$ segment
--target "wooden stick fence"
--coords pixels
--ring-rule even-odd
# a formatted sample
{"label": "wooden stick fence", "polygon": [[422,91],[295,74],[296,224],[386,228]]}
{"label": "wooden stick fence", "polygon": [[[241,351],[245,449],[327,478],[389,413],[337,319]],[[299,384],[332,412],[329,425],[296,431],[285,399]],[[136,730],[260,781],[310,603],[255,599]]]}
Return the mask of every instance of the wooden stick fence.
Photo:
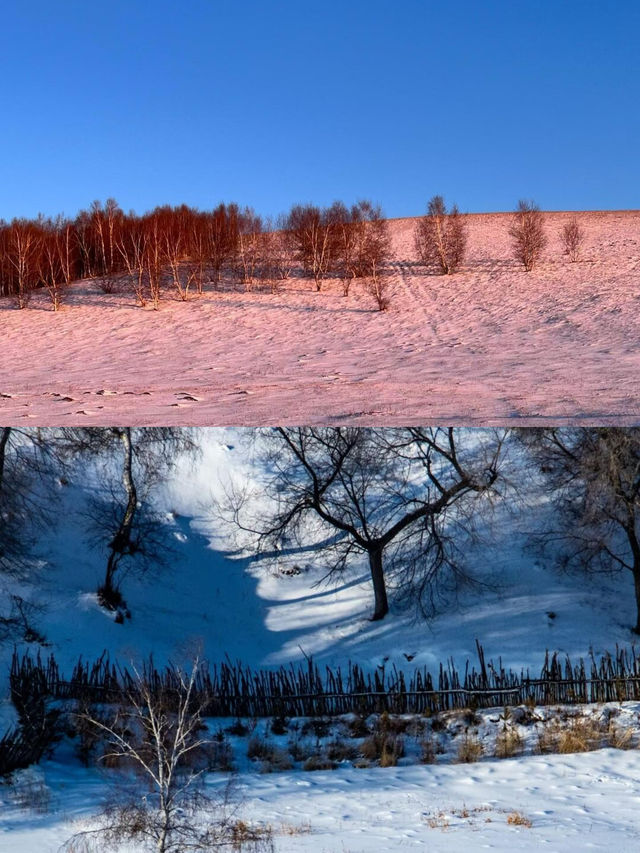
{"label": "wooden stick fence", "polygon": [[[574,666],[568,657],[546,653],[540,676],[532,679],[528,670],[516,673],[490,661],[486,664],[482,646],[477,642],[478,669],[467,662],[462,676],[451,659],[439,667],[437,679],[426,668],[416,669],[409,677],[395,666],[368,671],[350,662],[345,670],[326,667],[322,672],[309,658],[306,663],[272,670],[257,669],[228,661],[212,666],[200,666],[195,680],[194,701],[205,705],[206,715],[227,717],[316,716],[381,712],[426,714],[465,707],[484,708],[533,702],[537,705],[572,704],[640,699],[640,660],[634,647],[605,654],[598,659],[591,653],[586,664],[583,658]],[[110,660],[106,652],[93,664],[79,659],[69,679],[63,677],[52,654],[46,661],[27,653],[21,656],[14,652],[10,676],[13,700],[24,701],[26,696],[99,703],[126,702],[127,696],[136,694],[141,680],[169,703],[182,690],[179,671],[170,667],[156,669],[152,658],[137,672],[117,665]]]}

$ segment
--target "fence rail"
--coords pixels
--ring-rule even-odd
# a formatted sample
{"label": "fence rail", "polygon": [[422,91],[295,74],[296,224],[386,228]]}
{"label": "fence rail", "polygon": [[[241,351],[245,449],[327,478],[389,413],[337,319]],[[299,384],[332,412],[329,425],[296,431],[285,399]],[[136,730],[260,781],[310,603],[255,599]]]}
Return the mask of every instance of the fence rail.
{"label": "fence rail", "polygon": [[[568,656],[561,659],[558,653],[546,653],[540,676],[532,678],[528,670],[517,673],[491,661],[486,662],[482,646],[477,642],[478,660],[476,667],[466,663],[463,674],[457,669],[452,659],[441,665],[435,678],[426,668],[415,669],[409,676],[394,665],[388,668],[381,666],[370,671],[350,662],[346,669],[325,667],[322,671],[310,658],[304,663],[274,670],[256,669],[229,660],[212,666],[200,665],[195,680],[194,701],[203,704],[207,715],[228,717],[317,716],[388,711],[394,713],[429,713],[467,707],[482,708],[533,702],[537,705],[574,704],[640,699],[640,658],[633,647],[605,654],[596,659],[593,653],[573,665]],[[137,693],[141,680],[169,702],[181,691],[180,672],[172,667],[156,668],[152,658],[137,672],[112,662],[106,652],[95,662],[79,660],[69,678],[63,677],[53,654],[44,662],[39,654],[34,658],[28,653],[21,656],[15,651],[12,662],[10,682],[13,699],[25,702],[25,697],[48,697],[85,702],[118,703]]]}

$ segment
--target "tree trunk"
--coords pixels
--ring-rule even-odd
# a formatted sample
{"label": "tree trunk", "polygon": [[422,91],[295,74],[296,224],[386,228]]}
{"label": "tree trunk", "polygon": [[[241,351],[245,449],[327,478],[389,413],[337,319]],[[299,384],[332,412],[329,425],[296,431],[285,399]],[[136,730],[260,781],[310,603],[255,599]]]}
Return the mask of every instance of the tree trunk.
{"label": "tree trunk", "polygon": [[127,503],[120,521],[119,527],[109,545],[110,552],[107,564],[104,587],[108,593],[115,591],[114,576],[121,558],[130,549],[133,524],[137,508],[137,493],[133,473],[133,450],[130,426],[121,431],[119,436],[124,448],[124,454],[122,480],[127,497]]}
{"label": "tree trunk", "polygon": [[5,463],[8,442],[12,431],[12,427],[3,427],[0,431],[0,492],[2,491]]}
{"label": "tree trunk", "polygon": [[383,553],[382,548],[376,548],[369,551],[369,561],[371,574],[374,590],[374,612],[370,621],[377,621],[383,619],[388,612],[388,605],[385,580],[384,577],[382,555]]}
{"label": "tree trunk", "polygon": [[635,593],[636,606],[637,614],[635,627],[633,629],[633,633],[640,635],[640,566],[634,566],[633,572]]}
{"label": "tree trunk", "polygon": [[633,515],[624,526],[625,532],[627,536],[632,554],[633,561],[631,568],[634,580],[635,597],[637,613],[636,624],[633,632],[640,635],[640,542],[636,534],[635,525],[635,519]]}

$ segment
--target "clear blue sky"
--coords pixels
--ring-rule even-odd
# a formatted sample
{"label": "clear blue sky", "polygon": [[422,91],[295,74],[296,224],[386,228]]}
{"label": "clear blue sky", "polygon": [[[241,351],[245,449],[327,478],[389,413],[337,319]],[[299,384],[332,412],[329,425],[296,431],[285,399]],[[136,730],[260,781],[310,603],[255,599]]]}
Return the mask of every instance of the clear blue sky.
{"label": "clear blue sky", "polygon": [[94,199],[116,198],[123,208],[141,212],[164,202],[208,208],[223,200],[253,205],[259,213],[274,214],[301,200],[321,204],[364,197],[380,202],[390,217],[422,213],[428,198],[438,192],[465,211],[511,210],[519,198],[533,198],[545,209],[640,208],[640,2],[636,0],[440,0],[308,0],[273,2],[269,0],[110,0],[104,3],[79,0],[6,2],[0,26],[0,64],[2,68],[0,217],[76,212]]}

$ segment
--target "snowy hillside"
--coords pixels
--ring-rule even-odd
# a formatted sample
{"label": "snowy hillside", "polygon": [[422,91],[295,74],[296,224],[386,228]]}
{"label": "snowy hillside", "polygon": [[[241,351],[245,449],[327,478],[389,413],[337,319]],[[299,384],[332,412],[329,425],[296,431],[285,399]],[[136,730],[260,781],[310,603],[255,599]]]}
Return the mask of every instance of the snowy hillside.
{"label": "snowy hillside", "polygon": [[[487,588],[465,590],[430,621],[419,620],[411,607],[394,607],[386,620],[370,623],[371,585],[367,561],[358,557],[337,583],[319,583],[326,570],[319,552],[302,549],[252,561],[217,516],[215,502],[224,500],[224,489],[230,478],[252,477],[244,431],[211,429],[201,432],[202,457],[183,460],[154,498],[163,515],[168,565],[141,578],[126,577],[122,585],[132,617],[121,624],[97,604],[95,592],[104,571],[105,549],[92,546],[85,527],[88,498],[101,487],[94,474],[58,488],[61,503],[54,528],[41,537],[37,548],[45,566],[41,580],[29,593],[42,609],[36,624],[63,665],[98,656],[106,649],[119,660],[140,660],[152,653],[158,662],[192,655],[195,649],[212,662],[228,657],[256,666],[281,665],[311,656],[320,663],[337,664],[351,660],[373,668],[385,658],[407,668],[407,654],[413,666],[434,666],[452,656],[459,665],[475,655],[475,639],[483,645],[488,658],[501,656],[505,666],[539,668],[547,648],[579,656],[631,643],[634,614],[631,579],[625,574],[587,578],[563,575],[554,570],[553,553],[541,555],[528,545],[528,535],[538,530],[550,509],[543,495],[533,493],[499,503],[489,525],[481,531],[482,541],[470,545],[466,560],[471,571]],[[505,477],[515,473],[519,463],[516,455],[505,470]]]}
{"label": "snowy hillside", "polygon": [[[551,508],[543,492],[534,488],[497,505],[494,516],[480,530],[480,540],[469,546],[466,561],[485,588],[464,590],[428,622],[417,618],[413,607],[394,605],[384,620],[371,623],[371,585],[366,562],[356,560],[335,585],[317,584],[326,570],[318,551],[299,548],[254,560],[222,523],[214,506],[222,501],[229,482],[256,479],[245,431],[231,429],[200,432],[201,457],[183,460],[153,497],[160,515],[168,565],[141,578],[126,576],[122,587],[132,617],[120,624],[97,601],[96,590],[104,570],[105,552],[84,532],[89,498],[105,487],[98,469],[77,470],[71,481],[58,484],[57,524],[37,542],[42,579],[21,592],[41,608],[34,621],[62,668],[68,671],[80,655],[91,661],[107,649],[112,659],[138,663],[152,654],[157,662],[187,662],[197,654],[213,662],[229,658],[262,668],[306,659],[337,666],[352,661],[372,669],[388,661],[408,671],[422,665],[434,671],[450,657],[461,667],[475,656],[476,639],[485,647],[486,656],[515,669],[528,666],[537,674],[547,648],[578,657],[632,644],[635,613],[628,574],[578,579],[555,571],[552,554],[542,555],[529,546],[529,535],[541,528]],[[277,851],[369,852],[398,849],[465,850],[474,847],[532,850],[544,842],[559,851],[576,850],[588,830],[590,849],[607,851],[614,831],[622,848],[633,846],[640,830],[635,813],[638,752],[609,749],[582,755],[535,755],[538,728],[521,729],[525,755],[504,760],[491,759],[499,711],[483,712],[478,737],[485,738],[485,753],[478,764],[455,764],[455,744],[432,765],[416,765],[418,748],[407,735],[407,755],[395,767],[379,768],[337,763],[337,770],[300,773],[301,766],[260,776],[246,755],[247,739],[232,739],[244,814],[275,827]],[[69,746],[61,746],[52,760],[21,774],[25,801],[45,799],[41,814],[19,808],[19,789],[0,791],[6,818],[0,829],[0,851],[53,851],[95,811],[112,786],[109,773],[74,764]],[[510,451],[504,478],[515,480],[522,464],[520,453]],[[635,732],[638,714],[637,703],[626,703],[623,717]],[[6,673],[13,647],[8,641],[1,648],[1,669]],[[222,785],[222,775],[213,773],[206,782],[212,790]],[[14,715],[7,700],[2,715],[5,728]],[[229,726],[233,720],[213,721],[212,732]]]}
{"label": "snowy hillside", "polygon": [[72,284],[61,312],[50,312],[46,292],[35,293],[31,308],[18,312],[7,300],[0,301],[0,413],[5,422],[21,424],[229,424],[264,425],[336,423],[401,425],[430,422],[465,424],[637,423],[639,212],[579,212],[586,235],[583,256],[574,264],[564,256],[559,234],[571,213],[547,213],[549,244],[540,266],[528,273],[513,259],[508,231],[511,214],[469,214],[469,255],[462,270],[451,277],[428,274],[416,263],[413,236],[416,219],[391,220],[393,251],[387,274],[392,305],[382,313],[359,281],[345,299],[340,281],[330,279],[318,294],[312,280],[292,276],[276,294],[255,289],[247,292],[230,278],[185,302],[167,293],[159,311],[137,308],[131,293],[104,294],[94,279]]}

